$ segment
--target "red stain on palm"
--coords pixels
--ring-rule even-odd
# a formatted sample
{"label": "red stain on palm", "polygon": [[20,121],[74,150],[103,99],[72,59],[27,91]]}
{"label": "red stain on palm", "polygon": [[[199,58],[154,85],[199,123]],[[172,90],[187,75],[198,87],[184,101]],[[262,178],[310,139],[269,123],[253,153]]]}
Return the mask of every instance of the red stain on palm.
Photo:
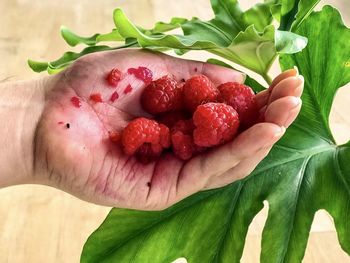
{"label": "red stain on palm", "polygon": [[119,95],[116,91],[114,92],[113,92],[110,98],[111,103],[112,102],[116,101],[119,97]]}
{"label": "red stain on palm", "polygon": [[56,124],[61,125],[65,122],[61,121],[60,121]]}
{"label": "red stain on palm", "polygon": [[102,98],[100,93],[95,93],[90,95],[90,100],[94,101],[95,103],[99,103],[103,102]]}
{"label": "red stain on palm", "polygon": [[129,83],[128,85],[124,90],[124,94],[126,94],[130,93],[133,89],[131,85]]}
{"label": "red stain on palm", "polygon": [[116,87],[121,79],[122,77],[122,72],[117,68],[113,68],[107,76],[106,81],[107,79],[108,84],[112,87]]}
{"label": "red stain on palm", "polygon": [[137,68],[130,68],[126,71],[130,74],[133,74],[136,78],[142,80],[146,85],[152,82],[153,78],[153,74],[151,70],[146,67],[139,67]]}
{"label": "red stain on palm", "polygon": [[79,108],[82,106],[80,99],[77,97],[75,96],[71,98],[71,103],[72,103],[74,107]]}

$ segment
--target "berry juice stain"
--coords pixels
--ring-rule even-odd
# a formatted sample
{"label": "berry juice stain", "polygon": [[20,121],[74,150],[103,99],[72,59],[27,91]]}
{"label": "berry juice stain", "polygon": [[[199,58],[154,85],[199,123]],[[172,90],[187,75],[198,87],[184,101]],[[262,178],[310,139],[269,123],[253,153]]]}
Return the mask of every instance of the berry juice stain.
{"label": "berry juice stain", "polygon": [[96,103],[100,103],[103,102],[102,98],[100,93],[95,93],[90,95],[90,100],[91,100]]}
{"label": "berry juice stain", "polygon": [[119,97],[119,95],[116,91],[114,92],[113,92],[110,98],[111,103],[112,102],[116,101]]}
{"label": "berry juice stain", "polygon": [[109,85],[109,86],[114,87],[116,87],[118,84],[122,77],[122,72],[117,68],[113,68],[107,76],[107,78],[106,79]]}
{"label": "berry juice stain", "polygon": [[75,96],[71,98],[71,103],[72,103],[74,107],[79,108],[82,106],[80,99],[77,97]]}
{"label": "berry juice stain", "polygon": [[56,124],[61,125],[65,122],[61,121],[60,121]]}
{"label": "berry juice stain", "polygon": [[139,67],[137,68],[130,68],[126,71],[130,74],[133,74],[136,78],[142,80],[146,85],[152,82],[153,76],[153,74],[151,70],[146,67]]}
{"label": "berry juice stain", "polygon": [[133,89],[131,85],[129,83],[128,85],[124,90],[124,94],[126,94],[130,93]]}
{"label": "berry juice stain", "polygon": [[195,67],[194,70],[196,73],[198,71],[197,67]]}

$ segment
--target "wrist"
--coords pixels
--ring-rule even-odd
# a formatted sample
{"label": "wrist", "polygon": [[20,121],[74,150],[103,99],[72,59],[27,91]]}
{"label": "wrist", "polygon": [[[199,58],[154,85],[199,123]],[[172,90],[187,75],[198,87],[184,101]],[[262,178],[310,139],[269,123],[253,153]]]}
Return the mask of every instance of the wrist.
{"label": "wrist", "polygon": [[35,181],[33,171],[35,144],[35,135],[37,127],[39,121],[44,107],[45,99],[45,93],[44,86],[45,79],[37,79],[39,80],[21,81],[0,83],[0,123],[2,123],[2,127],[0,130],[0,188],[12,185],[31,183]]}

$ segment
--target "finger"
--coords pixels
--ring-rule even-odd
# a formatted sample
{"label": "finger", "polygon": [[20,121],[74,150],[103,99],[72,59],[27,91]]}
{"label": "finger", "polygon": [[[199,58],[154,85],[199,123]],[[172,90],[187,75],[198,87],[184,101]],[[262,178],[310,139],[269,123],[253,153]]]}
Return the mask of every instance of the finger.
{"label": "finger", "polygon": [[271,102],[283,97],[290,96],[300,97],[302,93],[303,89],[304,80],[303,76],[298,75],[300,76],[294,77],[289,77],[279,82],[274,88],[271,93],[267,104],[271,103]]}
{"label": "finger", "polygon": [[205,188],[206,189],[212,189],[222,187],[241,179],[242,179],[252,173],[253,171],[256,167],[268,154],[272,147],[273,146],[271,146],[262,149],[255,154],[250,158],[245,159],[236,166],[232,168],[220,176],[212,179],[214,180],[209,181]]}
{"label": "finger", "polygon": [[298,75],[298,73],[296,69],[289,69],[291,70],[287,70],[278,75],[273,81],[269,88],[257,94],[256,97],[257,104],[259,109],[263,107],[263,106],[267,104],[269,97],[275,86],[285,79],[290,77],[294,77]]}
{"label": "finger", "polygon": [[269,99],[270,94],[270,90],[269,89],[265,89],[267,90],[262,91],[257,94],[255,98],[256,99],[256,103],[259,110],[260,109],[265,106],[266,106],[267,103]]}
{"label": "finger", "polygon": [[[189,161],[184,167],[182,171],[183,177],[194,177],[190,181],[203,180],[209,180],[211,176],[215,176],[223,173],[235,166],[243,160],[255,154],[260,150],[271,145],[279,139],[285,133],[285,128],[271,123],[260,123],[253,126],[241,134],[232,142],[226,144],[210,152],[198,156]],[[189,181],[188,179],[183,181]]]}
{"label": "finger", "polygon": [[203,74],[210,78],[215,85],[219,85],[226,82],[234,82],[243,83],[245,79],[245,75],[242,73],[238,71],[224,67],[212,64],[207,63],[203,63],[203,66],[201,72]]}
{"label": "finger", "polygon": [[264,115],[265,121],[268,122],[273,123],[277,125],[286,127],[286,129],[297,116],[301,108],[301,103],[302,105],[301,99],[298,97],[291,96],[287,96],[274,101],[269,105],[268,106]]}
{"label": "finger", "polygon": [[290,77],[294,77],[298,75],[298,72],[296,68],[295,68],[284,71],[275,78],[274,79],[271,84],[269,88],[271,90],[273,90],[275,86],[283,80]]}

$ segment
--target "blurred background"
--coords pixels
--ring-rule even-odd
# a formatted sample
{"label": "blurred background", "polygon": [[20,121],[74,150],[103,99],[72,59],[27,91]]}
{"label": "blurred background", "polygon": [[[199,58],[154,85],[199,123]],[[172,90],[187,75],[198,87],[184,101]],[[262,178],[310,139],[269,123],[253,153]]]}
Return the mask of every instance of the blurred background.
{"label": "blurred background", "polygon": [[[56,59],[69,49],[79,51],[81,47],[69,48],[60,36],[59,29],[63,24],[79,34],[88,36],[98,32],[108,32],[113,28],[112,13],[114,8],[121,6],[133,22],[144,27],[152,27],[156,21],[168,21],[171,16],[210,18],[212,15],[209,0],[179,0],[175,1],[157,0],[74,0],[49,1],[45,0],[0,0],[0,80],[15,80],[41,77],[29,69],[26,62],[28,58],[46,61]],[[42,186],[24,185],[0,189],[0,263],[7,262],[11,263],[24,262],[35,263],[50,262],[78,262],[83,245],[90,233],[100,225],[110,209],[86,203],[58,190]],[[338,243],[332,219],[326,212],[320,211],[315,216],[304,262],[350,262],[349,256],[342,251]],[[337,141],[341,143],[350,139],[350,118],[346,110],[350,102],[350,91],[349,86],[341,89],[337,94],[331,116],[331,126]],[[267,206],[257,215],[249,229],[242,262],[259,262],[261,234],[268,210]],[[318,6],[318,10],[325,4],[330,4],[338,8],[342,14],[345,25],[350,26],[350,13],[349,0],[323,0]],[[204,51],[186,54],[186,58],[204,60],[209,57]],[[242,8],[246,9],[258,1],[241,0]],[[270,75],[275,76],[279,71],[278,66],[274,64]]]}

